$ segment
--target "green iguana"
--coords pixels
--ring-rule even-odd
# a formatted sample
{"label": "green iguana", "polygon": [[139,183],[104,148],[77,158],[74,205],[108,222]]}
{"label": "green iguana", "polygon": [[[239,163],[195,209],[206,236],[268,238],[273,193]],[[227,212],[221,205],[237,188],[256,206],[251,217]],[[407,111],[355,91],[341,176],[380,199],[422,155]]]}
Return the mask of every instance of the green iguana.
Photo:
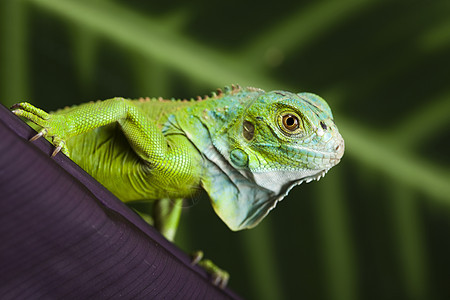
{"label": "green iguana", "polygon": [[[134,100],[116,98],[74,106],[49,114],[25,102],[13,105],[14,113],[38,125],[40,132],[30,140],[42,137],[51,138],[56,147],[53,156],[62,151],[124,202],[147,200],[155,201],[152,224],[170,241],[174,238],[181,212],[183,198],[189,197],[202,188],[207,192],[216,213],[232,231],[255,227],[295,185],[320,179],[328,170],[339,162],[344,152],[344,142],[334,122],[330,108],[322,98],[314,94],[279,91],[266,92],[256,88],[243,88],[233,85],[209,96],[189,100],[165,100],[161,98],[149,98]],[[229,275],[208,262],[201,264],[215,275],[217,283],[225,285]]]}

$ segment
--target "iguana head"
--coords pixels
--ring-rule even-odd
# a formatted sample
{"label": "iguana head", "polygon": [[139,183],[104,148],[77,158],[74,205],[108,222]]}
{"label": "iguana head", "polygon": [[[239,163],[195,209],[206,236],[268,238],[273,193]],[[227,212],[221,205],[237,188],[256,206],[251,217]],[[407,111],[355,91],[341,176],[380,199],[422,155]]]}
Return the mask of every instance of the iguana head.
{"label": "iguana head", "polygon": [[226,121],[220,130],[209,130],[212,146],[204,151],[210,163],[208,174],[202,185],[209,194],[215,211],[232,230],[239,230],[256,226],[280,200],[284,198],[292,187],[301,183],[320,179],[330,168],[339,163],[344,151],[344,141],[335,125],[331,111],[325,100],[311,93],[293,93],[282,91],[265,92],[261,90],[248,90],[240,99],[240,103],[234,106],[230,104],[228,108],[228,124]]}
{"label": "iguana head", "polygon": [[275,171],[277,185],[288,177],[294,180],[303,178],[305,173],[309,176],[318,175],[322,172],[329,169],[340,161],[344,151],[344,142],[333,120],[331,111],[326,101],[316,95],[308,93],[301,93],[297,94],[283,91],[274,91],[261,95],[249,103],[248,107],[242,112],[242,118],[237,120],[227,132],[227,151],[229,155],[228,160],[237,168],[246,168],[253,174],[255,181],[265,187],[264,182],[273,181],[273,176]]}

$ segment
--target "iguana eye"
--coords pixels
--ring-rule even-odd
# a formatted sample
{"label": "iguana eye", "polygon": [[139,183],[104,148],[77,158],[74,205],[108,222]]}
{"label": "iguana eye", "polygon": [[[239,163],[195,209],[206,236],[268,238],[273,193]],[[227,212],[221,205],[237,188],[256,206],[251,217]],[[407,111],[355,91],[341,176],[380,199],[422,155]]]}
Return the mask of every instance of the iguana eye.
{"label": "iguana eye", "polygon": [[299,128],[299,122],[298,117],[292,114],[284,114],[282,117],[282,121],[283,127],[289,131],[294,131]]}
{"label": "iguana eye", "polygon": [[278,125],[282,132],[288,136],[292,136],[300,134],[304,130],[303,128],[303,124],[302,120],[297,113],[296,113],[292,111],[286,111],[279,114],[278,115]]}

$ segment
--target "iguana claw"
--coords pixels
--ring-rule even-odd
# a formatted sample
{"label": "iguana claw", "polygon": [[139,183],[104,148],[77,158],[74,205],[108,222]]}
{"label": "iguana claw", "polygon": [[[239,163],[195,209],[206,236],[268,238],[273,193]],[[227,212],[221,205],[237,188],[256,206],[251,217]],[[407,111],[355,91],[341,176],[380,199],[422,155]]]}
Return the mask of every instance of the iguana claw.
{"label": "iguana claw", "polygon": [[43,136],[45,136],[47,134],[47,130],[45,128],[43,129],[38,133],[32,137],[29,141],[31,141],[31,142],[36,140]]}
{"label": "iguana claw", "polygon": [[202,267],[211,275],[213,284],[223,289],[227,286],[229,279],[229,273],[221,269],[214,264],[211,260],[207,259],[203,259],[203,252],[201,251],[197,251],[192,254],[192,260],[191,264],[194,265],[198,264],[198,265]]}
{"label": "iguana claw", "polygon": [[57,146],[52,153],[51,157],[57,156],[55,155],[60,152],[62,148],[62,146]]}
{"label": "iguana claw", "polygon": [[191,254],[192,262],[191,260],[191,265],[195,265],[199,263],[203,258],[204,254],[203,251],[199,250],[194,252]]}
{"label": "iguana claw", "polygon": [[25,118],[42,128],[39,132],[30,139],[30,141],[34,141],[42,137],[53,137],[53,144],[56,147],[52,154],[52,158],[61,151],[70,157],[69,152],[64,139],[61,135],[65,130],[61,129],[61,125],[66,123],[57,118],[61,118],[62,117],[54,115],[51,116],[46,112],[26,102],[22,102],[13,105],[12,108],[15,115]]}

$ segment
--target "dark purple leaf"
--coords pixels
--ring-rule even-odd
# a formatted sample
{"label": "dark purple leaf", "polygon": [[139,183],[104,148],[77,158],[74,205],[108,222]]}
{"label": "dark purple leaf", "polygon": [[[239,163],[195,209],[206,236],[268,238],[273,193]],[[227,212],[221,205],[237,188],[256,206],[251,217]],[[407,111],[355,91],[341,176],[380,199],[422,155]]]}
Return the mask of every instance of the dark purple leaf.
{"label": "dark purple leaf", "polygon": [[98,299],[111,298],[134,299],[216,299],[239,298],[228,290],[222,290],[211,284],[210,279],[204,270],[197,266],[192,267],[188,256],[161,236],[155,229],[147,224],[113,195],[64,155],[59,154],[54,158],[50,157],[53,147],[44,138],[31,143],[27,141],[35,132],[0,104],[0,299],[34,299],[38,298],[79,299]]}

